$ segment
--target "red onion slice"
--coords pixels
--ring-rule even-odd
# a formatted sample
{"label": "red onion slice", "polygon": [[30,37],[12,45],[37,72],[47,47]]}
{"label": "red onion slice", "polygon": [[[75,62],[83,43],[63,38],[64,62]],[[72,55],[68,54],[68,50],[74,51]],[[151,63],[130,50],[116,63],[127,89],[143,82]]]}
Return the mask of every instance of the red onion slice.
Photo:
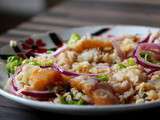
{"label": "red onion slice", "polygon": [[[13,88],[13,84],[11,83],[9,87],[9,91],[13,94],[17,96],[19,96],[19,95],[15,89]],[[12,81],[11,80],[11,82],[12,82]]]}
{"label": "red onion slice", "polygon": [[159,37],[159,33],[157,32],[155,33],[153,33],[150,37],[148,41],[148,43],[152,43]]}
{"label": "red onion slice", "polygon": [[108,33],[107,38],[111,38],[116,37],[114,35],[110,34],[109,35]]}
{"label": "red onion slice", "polygon": [[12,93],[14,89],[14,93],[17,93],[15,94],[20,96],[24,95],[29,96],[37,99],[41,99],[42,100],[43,99],[44,100],[55,97],[55,92],[51,91],[36,91],[22,90],[24,89],[19,87],[21,86],[18,86],[16,82],[18,82],[15,78],[15,76],[13,76],[11,82],[11,83],[13,90],[11,91]]}
{"label": "red onion slice", "polygon": [[149,71],[148,70],[147,75],[151,75],[155,72],[160,70],[158,69],[153,69]]}
{"label": "red onion slice", "polygon": [[60,66],[58,64],[54,63],[53,65],[53,69],[65,75],[69,76],[73,76],[74,77],[82,75],[91,76],[97,76],[99,74],[84,74],[86,73],[82,74],[82,73],[71,72],[64,69]]}
{"label": "red onion slice", "polygon": [[62,52],[67,48],[67,45],[65,44],[63,44],[63,46],[59,48],[54,52],[53,51],[53,56],[56,56]]}
{"label": "red onion slice", "polygon": [[115,37],[114,35],[110,34],[104,34],[99,37],[106,38],[107,38],[111,39]]}
{"label": "red onion slice", "polygon": [[140,42],[138,43],[143,43],[148,42],[151,36],[151,33],[149,33],[149,34],[141,38]]}
{"label": "red onion slice", "polygon": [[121,60],[125,59],[126,57],[125,53],[122,51],[120,47],[118,42],[121,40],[122,40],[126,37],[124,36],[120,36],[112,38],[112,43],[113,47],[116,51]]}
{"label": "red onion slice", "polygon": [[35,97],[33,98],[47,99],[52,98],[56,96],[55,92],[45,91],[28,91],[22,90],[24,91],[21,91],[22,94],[28,96]]}
{"label": "red onion slice", "polygon": [[146,61],[142,58],[140,56],[141,49],[143,51],[150,51],[155,53],[156,54],[160,54],[160,45],[152,43],[142,43],[138,45],[135,51],[134,56],[136,59],[138,63],[147,68],[152,69],[160,69],[160,65],[151,63],[151,62]]}
{"label": "red onion slice", "polygon": [[96,68],[99,69],[106,69],[111,68],[111,66],[103,65],[96,65]]}
{"label": "red onion slice", "polygon": [[96,37],[102,38],[111,39],[115,37],[114,35],[110,34],[104,34],[96,36]]}

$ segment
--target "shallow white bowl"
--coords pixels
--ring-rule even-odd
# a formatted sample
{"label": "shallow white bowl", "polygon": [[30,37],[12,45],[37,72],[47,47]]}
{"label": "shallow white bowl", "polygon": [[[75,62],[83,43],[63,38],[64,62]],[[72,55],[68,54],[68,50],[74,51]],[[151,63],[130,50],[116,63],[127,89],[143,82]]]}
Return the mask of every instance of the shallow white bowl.
{"label": "shallow white bowl", "polygon": [[[156,102],[143,104],[138,104],[116,105],[95,106],[91,105],[82,106],[72,105],[63,105],[46,102],[35,101],[19,97],[9,93],[6,91],[5,91],[4,87],[8,78],[8,77],[5,70],[5,63],[2,61],[0,61],[0,95],[1,95],[9,99],[25,105],[28,106],[38,109],[53,112],[57,112],[67,114],[95,114],[109,114],[115,112],[137,110],[147,109],[155,107],[160,107],[160,102]],[[127,34],[137,34],[144,35],[150,32],[160,31],[159,30],[159,28],[148,27],[142,26],[119,25],[118,25],[106,25],[102,26],[92,26],[76,28],[65,30],[65,31],[61,33],[56,33],[61,36],[62,39],[67,40],[72,33],[75,32],[80,33],[78,34],[83,35],[87,33],[92,33],[102,28],[111,28],[106,34],[118,35]],[[50,38],[48,34],[52,32],[49,32],[49,33],[33,35],[32,37],[35,38],[40,38],[44,40],[45,40],[46,43],[48,48],[53,47],[54,47],[54,45]],[[0,49],[0,54],[7,54],[14,53],[11,48],[7,45],[1,48]]]}

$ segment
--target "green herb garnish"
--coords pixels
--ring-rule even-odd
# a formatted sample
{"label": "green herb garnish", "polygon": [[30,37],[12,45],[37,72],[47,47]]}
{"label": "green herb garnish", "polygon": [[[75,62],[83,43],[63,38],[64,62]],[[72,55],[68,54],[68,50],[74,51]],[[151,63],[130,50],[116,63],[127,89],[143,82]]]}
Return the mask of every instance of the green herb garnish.
{"label": "green herb garnish", "polygon": [[144,59],[145,61],[155,64],[160,64],[160,60],[158,58],[157,60],[153,52],[141,52],[140,55],[140,57]]}
{"label": "green herb garnish", "polygon": [[28,64],[36,66],[49,66],[53,64],[53,61],[52,60],[48,60],[44,62],[37,61],[29,59],[25,59],[22,63],[23,64]]}
{"label": "green herb garnish", "polygon": [[39,63],[35,61],[33,61],[29,59],[25,59],[22,63],[23,64],[30,64],[31,65],[40,66],[40,63]]}
{"label": "green herb garnish", "polygon": [[134,59],[135,58],[129,58],[128,60],[122,63],[117,64],[118,69],[122,69],[127,68],[127,67],[136,65],[136,63]]}
{"label": "green herb garnish", "polygon": [[7,61],[6,68],[8,72],[8,74],[13,74],[17,68],[17,67],[21,65],[23,60],[21,60],[23,59],[17,56],[11,56],[9,57],[8,57]]}
{"label": "green herb garnish", "polygon": [[128,66],[131,66],[136,65],[135,60],[133,58],[129,58],[127,62],[128,62]]}
{"label": "green herb garnish", "polygon": [[128,67],[127,66],[121,63],[119,63],[118,66],[119,69],[123,69]]}
{"label": "green herb garnish", "polygon": [[96,76],[97,79],[103,81],[108,81],[109,79],[110,78],[106,75],[100,75]]}
{"label": "green herb garnish", "polygon": [[83,105],[85,103],[83,99],[75,99],[71,98],[72,100],[67,101],[66,96],[60,96],[60,100],[62,104],[68,104],[79,105]]}
{"label": "green herb garnish", "polygon": [[77,41],[81,39],[81,36],[77,33],[73,33],[70,38],[68,42],[68,47],[72,48],[72,47]]}
{"label": "green herb garnish", "polygon": [[86,103],[82,97],[84,96],[84,94],[76,90],[71,89],[69,93],[68,91],[68,93],[61,96],[59,96],[60,102],[63,104],[68,104],[81,105],[86,104]]}
{"label": "green herb garnish", "polygon": [[68,104],[81,105],[83,105],[84,102],[81,98],[80,100],[76,100],[68,101],[67,104]]}
{"label": "green herb garnish", "polygon": [[47,54],[51,54],[53,51],[52,50],[48,50],[47,53]]}
{"label": "green herb garnish", "polygon": [[141,57],[146,61],[151,62],[152,53],[150,52],[142,52],[141,54],[140,52],[140,57]]}

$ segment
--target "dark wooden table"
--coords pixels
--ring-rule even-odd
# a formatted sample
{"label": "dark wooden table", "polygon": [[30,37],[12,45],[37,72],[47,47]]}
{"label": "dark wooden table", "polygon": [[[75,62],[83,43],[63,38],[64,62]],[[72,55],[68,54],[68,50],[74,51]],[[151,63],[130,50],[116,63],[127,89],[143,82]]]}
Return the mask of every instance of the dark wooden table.
{"label": "dark wooden table", "polygon": [[[15,28],[10,30],[5,34],[0,37],[0,47],[6,44],[12,39],[18,40],[28,36],[32,34],[43,33],[51,30],[54,31],[62,31],[68,28],[83,26],[90,25],[116,24],[129,24],[144,25],[155,26],[160,27],[160,4],[157,0],[153,3],[147,0],[140,0],[142,1],[135,0],[135,2],[127,0],[71,0],[61,1],[57,5],[50,9],[46,12],[32,18],[31,20],[19,25]],[[0,120],[39,120],[48,118],[49,119],[62,119],[63,116],[66,119],[73,119],[75,118],[80,119],[82,118],[73,116],[65,115],[54,113],[49,113],[34,109],[18,104],[0,96]],[[107,118],[113,119],[116,118],[120,119],[120,115],[123,119],[132,116],[132,118],[136,118],[138,115],[142,117],[147,116],[147,117],[154,114],[154,116],[158,115],[159,111],[157,107],[156,109],[147,110],[143,111],[137,111],[126,113],[118,113],[110,115],[107,115],[106,119]],[[87,116],[90,117],[92,116]]]}

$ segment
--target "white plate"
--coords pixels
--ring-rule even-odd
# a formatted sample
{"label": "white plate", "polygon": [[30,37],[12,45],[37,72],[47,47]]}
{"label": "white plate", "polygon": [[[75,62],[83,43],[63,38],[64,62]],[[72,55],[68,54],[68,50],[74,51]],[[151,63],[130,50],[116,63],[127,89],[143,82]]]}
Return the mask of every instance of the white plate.
{"label": "white plate", "polygon": [[[19,97],[11,94],[4,90],[4,87],[6,82],[8,78],[5,69],[5,65],[2,60],[0,63],[0,94],[5,97],[12,100],[17,102],[34,108],[43,110],[47,111],[56,112],[67,114],[107,114],[115,112],[123,111],[138,110],[146,109],[156,107],[160,107],[160,102],[156,102],[143,104],[136,105],[138,104],[117,105],[94,106],[92,105],[81,106],[73,105],[65,105],[55,104],[47,102],[43,102],[35,101]],[[149,32],[159,31],[159,29],[157,28],[141,26],[136,26],[116,25],[105,25],[103,26],[93,26],[76,28],[65,30],[65,31],[61,33],[56,33],[59,34],[63,39],[67,40],[72,33],[75,32],[79,33],[79,34],[83,35],[87,33],[92,33],[102,28],[110,27],[111,28],[106,34],[118,35],[127,34],[137,34],[144,35],[148,33]],[[44,40],[45,40],[46,43],[48,48],[55,46],[48,35],[50,32],[49,33],[34,35],[31,37],[36,38],[40,38]],[[9,46],[5,46],[5,47],[0,48],[0,54],[6,54],[15,53],[10,48]]]}

